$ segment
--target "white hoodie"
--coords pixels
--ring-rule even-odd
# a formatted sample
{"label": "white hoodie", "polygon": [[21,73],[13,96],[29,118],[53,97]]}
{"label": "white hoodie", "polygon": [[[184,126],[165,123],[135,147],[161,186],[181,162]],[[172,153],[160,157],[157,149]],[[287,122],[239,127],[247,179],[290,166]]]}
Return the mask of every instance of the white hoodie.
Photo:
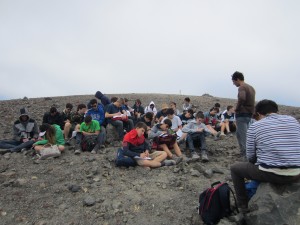
{"label": "white hoodie", "polygon": [[[154,116],[157,114],[157,110],[155,106],[155,103],[152,101],[151,101],[148,106],[145,107],[144,112],[144,113],[151,112],[155,115]],[[150,105],[154,105],[153,109],[152,107],[151,109]]]}

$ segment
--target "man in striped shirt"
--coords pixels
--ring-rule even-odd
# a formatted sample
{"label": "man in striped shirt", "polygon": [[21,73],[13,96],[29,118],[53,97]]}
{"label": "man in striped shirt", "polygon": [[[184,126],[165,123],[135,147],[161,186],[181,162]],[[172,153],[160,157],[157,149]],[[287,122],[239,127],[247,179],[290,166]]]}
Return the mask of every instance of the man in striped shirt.
{"label": "man in striped shirt", "polygon": [[244,178],[250,180],[254,180],[279,184],[286,184],[296,182],[300,177],[300,124],[296,119],[290,116],[277,114],[278,110],[278,106],[274,101],[268,100],[263,100],[258,102],[255,108],[256,113],[258,116],[258,121],[252,124],[248,130],[247,135],[246,154],[249,162],[239,162],[231,166],[231,175],[237,197],[238,204],[242,211],[246,212],[248,207],[248,199],[245,187]]}

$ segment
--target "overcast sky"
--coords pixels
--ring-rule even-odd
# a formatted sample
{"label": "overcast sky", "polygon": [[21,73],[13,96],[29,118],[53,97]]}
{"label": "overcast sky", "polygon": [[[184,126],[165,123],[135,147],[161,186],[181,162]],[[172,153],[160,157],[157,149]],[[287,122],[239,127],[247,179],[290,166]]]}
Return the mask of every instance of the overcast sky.
{"label": "overcast sky", "polygon": [[0,99],[6,99],[72,95],[93,94],[98,90],[104,93],[160,93],[194,95],[200,95],[207,93],[216,97],[237,98],[237,88],[232,84],[231,76],[236,70],[244,73],[246,83],[251,84],[256,90],[256,100],[267,98],[286,105],[300,106],[299,90],[300,86],[300,68],[299,64],[300,56],[300,0],[253,0],[249,1],[233,0],[220,1],[212,0],[105,0],[81,0],[0,0]]}

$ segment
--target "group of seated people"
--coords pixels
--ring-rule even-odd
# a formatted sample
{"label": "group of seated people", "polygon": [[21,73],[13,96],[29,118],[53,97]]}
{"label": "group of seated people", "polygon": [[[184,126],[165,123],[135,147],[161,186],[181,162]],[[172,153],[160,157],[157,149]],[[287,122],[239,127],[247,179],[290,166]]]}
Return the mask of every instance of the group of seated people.
{"label": "group of seated people", "polygon": [[[56,107],[52,106],[49,111],[44,114],[41,126],[38,127],[36,121],[30,117],[26,108],[20,110],[21,114],[19,118],[14,124],[14,136],[13,140],[4,140],[0,141],[0,153],[4,154],[8,152],[18,152],[33,148],[38,152],[47,144],[58,145],[59,150],[63,151],[66,145],[70,145],[70,139],[75,140],[74,153],[79,155],[82,151],[82,142],[86,136],[93,136],[96,143],[90,153],[96,153],[107,145],[106,138],[106,127],[109,123],[115,128],[118,134],[118,138],[119,146],[124,146],[125,135],[136,129],[139,123],[139,128],[146,126],[144,133],[145,140],[149,145],[148,150],[155,149],[164,151],[171,163],[179,163],[182,159],[182,153],[180,147],[180,143],[185,143],[189,147],[192,159],[198,159],[201,157],[196,153],[194,144],[198,145],[201,149],[201,153],[202,161],[208,161],[205,138],[209,135],[224,137],[226,133],[230,134],[235,127],[233,106],[229,106],[223,113],[219,113],[218,105],[215,106],[208,112],[203,113],[202,111],[194,112],[189,98],[184,98],[184,103],[182,107],[183,113],[178,110],[174,101],[169,104],[163,104],[159,111],[152,100],[147,107],[143,107],[141,102],[138,98],[132,107],[128,106],[129,100],[124,98],[113,97],[110,99],[99,91],[97,91],[94,99],[91,99],[87,105],[82,103],[77,105],[77,109],[74,113],[72,103],[67,103],[65,109],[59,113]],[[175,138],[171,138],[170,143],[162,143],[163,139],[163,134],[172,134]]]}
{"label": "group of seated people", "polygon": [[[208,112],[194,112],[187,98],[183,107],[183,113],[180,114],[175,102],[171,102],[170,105],[164,104],[159,111],[152,100],[147,107],[143,108],[139,98],[131,108],[128,104],[128,99],[114,97],[109,99],[99,91],[95,96],[102,102],[100,103],[95,99],[90,100],[87,106],[83,104],[78,104],[76,112],[72,113],[73,105],[69,102],[61,114],[55,107],[51,107],[49,112],[44,113],[42,124],[38,127],[36,121],[30,117],[26,108],[20,109],[20,116],[13,124],[13,140],[0,140],[0,155],[9,152],[19,152],[32,148],[39,152],[46,144],[57,145],[59,150],[63,151],[70,138],[76,139],[75,154],[81,154],[81,144],[85,137],[92,135],[96,137],[96,144],[90,152],[95,153],[101,148],[105,148],[106,132],[106,125],[110,124],[117,129],[120,144],[117,154],[116,166],[133,166],[137,165],[152,168],[175,165],[181,162],[183,155],[179,145],[184,142],[189,148],[192,158],[196,160],[200,158],[195,149],[198,145],[201,150],[201,158],[203,162],[208,162],[206,143],[205,138],[211,134],[216,140],[232,135],[236,128],[234,110],[233,106],[228,106],[225,111],[220,112],[220,106],[217,102]],[[247,135],[247,156],[248,162],[239,162],[231,165],[231,174],[237,197],[237,201],[240,208],[247,210],[248,202],[244,182],[244,178],[280,184],[284,184],[298,181],[300,177],[300,126],[298,121],[291,116],[282,115],[278,114],[278,107],[276,103],[270,100],[263,100],[258,102],[255,108],[256,121],[249,127]]]}

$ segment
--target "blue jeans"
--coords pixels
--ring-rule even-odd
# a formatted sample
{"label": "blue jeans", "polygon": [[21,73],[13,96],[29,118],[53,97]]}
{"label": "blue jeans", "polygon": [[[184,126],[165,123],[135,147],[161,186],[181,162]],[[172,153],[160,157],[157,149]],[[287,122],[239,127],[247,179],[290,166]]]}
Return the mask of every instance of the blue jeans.
{"label": "blue jeans", "polygon": [[205,133],[203,132],[197,132],[193,133],[189,133],[186,138],[187,143],[189,147],[189,149],[191,153],[195,152],[194,141],[198,141],[200,142],[201,152],[206,152],[206,146]]}
{"label": "blue jeans", "polygon": [[4,141],[0,141],[0,148],[3,149],[8,149],[12,152],[19,152],[24,148],[31,148],[34,143],[33,139],[28,141],[23,143],[24,142],[13,140],[2,140]]}
{"label": "blue jeans", "polygon": [[245,156],[246,154],[246,139],[247,131],[250,125],[251,117],[236,117],[236,126],[237,126],[236,130],[236,134],[238,141],[240,149],[241,156]]}

